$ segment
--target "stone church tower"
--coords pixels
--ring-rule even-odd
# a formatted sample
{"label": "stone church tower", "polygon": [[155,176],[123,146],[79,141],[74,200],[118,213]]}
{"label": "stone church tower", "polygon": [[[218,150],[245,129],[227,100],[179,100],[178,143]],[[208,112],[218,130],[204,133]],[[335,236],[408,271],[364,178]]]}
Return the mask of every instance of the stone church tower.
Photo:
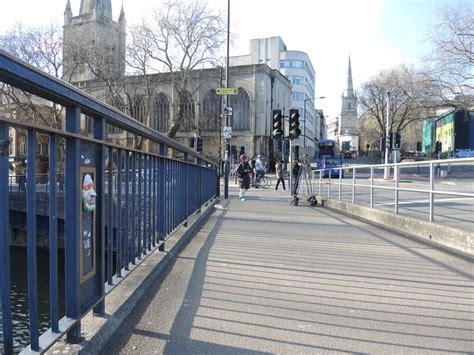
{"label": "stone church tower", "polygon": [[66,8],[64,14],[64,45],[63,49],[64,61],[64,80],[71,82],[80,82],[98,78],[105,79],[122,77],[125,73],[125,51],[126,23],[124,14],[123,5],[118,21],[112,20],[112,7],[111,0],[81,0],[79,16],[73,16],[69,0],[67,0]]}
{"label": "stone church tower", "polygon": [[342,95],[342,106],[339,124],[339,137],[341,150],[354,152],[358,152],[358,138],[357,115],[357,98],[354,92],[353,86],[352,75],[351,60],[349,55],[347,79],[347,88]]}

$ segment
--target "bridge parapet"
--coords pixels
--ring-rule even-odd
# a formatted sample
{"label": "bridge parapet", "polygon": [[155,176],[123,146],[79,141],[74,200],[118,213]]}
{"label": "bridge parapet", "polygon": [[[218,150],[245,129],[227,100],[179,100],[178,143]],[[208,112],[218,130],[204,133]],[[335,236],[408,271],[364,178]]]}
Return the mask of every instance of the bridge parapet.
{"label": "bridge parapet", "polygon": [[[78,342],[81,331],[80,319],[91,308],[100,315],[104,312],[105,295],[131,266],[141,262],[156,249],[164,250],[166,240],[179,227],[186,224],[189,217],[200,212],[201,207],[216,196],[218,183],[217,165],[212,161],[164,136],[121,112],[65,82],[42,72],[0,50],[0,81],[11,86],[64,107],[64,130],[16,120],[9,115],[0,118],[0,197],[0,274],[3,352],[9,354],[14,352],[14,323],[12,319],[10,254],[9,185],[9,163],[7,149],[10,127],[26,132],[27,153],[24,192],[16,194],[24,199],[16,203],[26,210],[28,290],[28,303],[30,344],[25,352],[43,352],[65,333],[69,342]],[[37,153],[39,136],[46,137],[48,142],[47,171],[48,183],[45,191],[49,222],[50,328],[41,335],[38,311],[37,258],[37,214],[46,212],[46,206],[37,207],[37,198],[43,199],[37,189]],[[59,314],[58,265],[58,218],[64,218],[65,288],[65,317]],[[142,143],[137,145],[113,143],[107,139],[106,125],[112,125]],[[59,195],[64,196],[64,212],[56,202]],[[64,164],[64,175],[58,174],[57,167]]]}

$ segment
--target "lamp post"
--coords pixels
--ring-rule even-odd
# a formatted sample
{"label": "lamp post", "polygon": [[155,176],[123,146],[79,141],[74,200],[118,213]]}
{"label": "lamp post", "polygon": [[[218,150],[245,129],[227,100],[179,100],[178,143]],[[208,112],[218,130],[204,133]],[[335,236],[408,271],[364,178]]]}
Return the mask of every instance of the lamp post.
{"label": "lamp post", "polygon": [[303,133],[304,131],[303,138],[303,144],[305,155],[306,153],[306,122],[307,116],[306,103],[309,101],[313,101],[319,99],[325,99],[325,96],[320,96],[320,97],[304,99],[304,115],[303,113],[304,121],[304,128]]}

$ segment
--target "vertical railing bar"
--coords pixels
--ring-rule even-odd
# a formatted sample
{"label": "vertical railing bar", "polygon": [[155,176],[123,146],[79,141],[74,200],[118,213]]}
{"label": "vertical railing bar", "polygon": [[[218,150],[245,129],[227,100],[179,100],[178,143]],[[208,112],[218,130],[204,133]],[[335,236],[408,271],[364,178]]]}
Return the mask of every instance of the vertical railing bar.
{"label": "vertical railing bar", "polygon": [[429,221],[432,222],[434,221],[434,192],[433,194],[434,188],[434,166],[433,162],[430,162],[430,183],[429,202]]}
{"label": "vertical railing bar", "polygon": [[158,175],[157,168],[157,158],[158,160],[157,156],[153,157],[153,235],[152,233],[153,239],[153,247],[156,247],[157,243],[157,173]]}
{"label": "vertical railing bar", "polygon": [[147,255],[148,243],[148,155],[144,153],[143,159],[144,169],[144,173],[143,184],[144,182],[143,191],[144,189],[143,198],[143,253]]}
{"label": "vertical railing bar", "polygon": [[374,184],[374,169],[372,165],[370,168],[370,208],[373,208],[373,202]]}
{"label": "vertical railing bar", "polygon": [[115,237],[116,251],[116,273],[117,277],[121,277],[122,261],[122,245],[121,241],[122,237],[122,230],[121,225],[122,217],[121,219],[122,211],[122,149],[117,149],[117,164],[116,187],[117,200],[116,205],[116,219],[115,223],[116,229]]}
{"label": "vertical railing bar", "polygon": [[356,168],[354,168],[353,171],[352,188],[352,204],[355,204],[355,200],[356,184]]}
{"label": "vertical railing bar", "polygon": [[153,226],[152,222],[153,214],[152,204],[153,198],[152,192],[153,172],[153,157],[149,155],[148,162],[148,168],[149,166],[148,173],[149,178],[148,185],[148,192],[149,190],[148,199],[148,250],[151,251],[152,247],[153,230]]}
{"label": "vertical railing bar", "polygon": [[57,210],[57,134],[50,134],[49,137],[49,214],[49,263],[50,285],[50,306],[51,328],[53,333],[59,333],[58,300],[58,249]]}
{"label": "vertical railing bar", "polygon": [[132,187],[131,200],[132,198],[131,205],[131,261],[132,265],[136,265],[136,228],[137,230],[136,221],[136,193],[137,195],[136,186],[137,173],[136,166],[136,153],[132,151]]}
{"label": "vertical railing bar", "polygon": [[37,288],[37,251],[36,228],[36,131],[32,129],[28,129],[27,148],[27,195],[27,243],[28,297],[29,319],[30,341],[30,346],[33,351],[39,351],[38,318],[37,303],[38,305]]}
{"label": "vertical railing bar", "polygon": [[129,253],[130,244],[129,242],[130,238],[129,227],[129,217],[130,219],[129,212],[130,212],[129,208],[129,204],[130,196],[129,196],[130,164],[129,160],[130,158],[130,153],[127,151],[125,151],[125,175],[124,179],[125,183],[124,184],[125,190],[124,203],[125,207],[124,214],[124,266],[126,271],[130,270],[129,269],[129,264],[130,260]]}
{"label": "vertical railing bar", "polygon": [[113,192],[113,148],[109,146],[108,151],[108,198],[107,205],[108,209],[107,214],[108,218],[107,229],[107,281],[109,285],[113,285],[113,229],[114,225],[113,220],[113,203],[114,199]]}
{"label": "vertical railing bar", "polygon": [[[3,333],[3,352],[9,355],[14,353],[13,348],[13,329],[11,310],[11,291],[10,258],[10,242],[9,209],[8,174],[8,167],[9,163],[8,158],[8,154],[0,155],[0,217],[0,233],[3,237],[0,240],[0,284],[1,302]],[[9,140],[9,127],[5,122],[0,122],[0,140],[6,141]]]}
{"label": "vertical railing bar", "polygon": [[164,158],[166,151],[166,147],[164,144],[160,144],[160,155],[163,156],[159,158],[159,175],[160,185],[158,197],[159,205],[159,220],[158,224],[159,234],[159,251],[165,251],[165,230],[166,232],[165,226],[166,222],[165,207],[166,200],[165,202],[166,185],[165,182],[166,178],[165,173],[165,158]]}
{"label": "vertical railing bar", "polygon": [[395,186],[395,192],[394,190],[395,196],[394,195],[395,200],[394,213],[397,214],[398,214],[399,206],[398,207],[399,201],[399,165],[397,164],[395,164],[394,168]]}
{"label": "vertical railing bar", "polygon": [[140,261],[142,258],[142,239],[141,241],[142,233],[142,224],[141,226],[142,220],[141,216],[142,214],[141,205],[142,205],[141,201],[142,193],[141,195],[142,185],[142,154],[138,153],[138,174],[137,178],[138,180],[137,212],[138,216],[137,221],[137,257]]}

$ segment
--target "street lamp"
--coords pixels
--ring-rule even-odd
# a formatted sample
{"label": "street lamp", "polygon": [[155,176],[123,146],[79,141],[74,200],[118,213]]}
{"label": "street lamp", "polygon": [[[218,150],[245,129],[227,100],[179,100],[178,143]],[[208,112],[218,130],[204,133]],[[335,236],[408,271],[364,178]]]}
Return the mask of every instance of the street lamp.
{"label": "street lamp", "polygon": [[385,162],[384,175],[384,179],[388,179],[389,173],[389,168],[387,165],[388,164],[389,146],[388,139],[389,141],[389,118],[390,120],[389,113],[389,109],[390,93],[388,90],[387,95],[386,122],[385,143],[386,147],[385,148]]}
{"label": "street lamp", "polygon": [[303,114],[304,120],[304,129],[303,140],[303,144],[305,153],[306,155],[306,121],[307,117],[306,112],[307,112],[306,107],[306,102],[309,101],[313,101],[319,99],[325,99],[325,96],[320,96],[320,97],[304,99],[304,116]]}

